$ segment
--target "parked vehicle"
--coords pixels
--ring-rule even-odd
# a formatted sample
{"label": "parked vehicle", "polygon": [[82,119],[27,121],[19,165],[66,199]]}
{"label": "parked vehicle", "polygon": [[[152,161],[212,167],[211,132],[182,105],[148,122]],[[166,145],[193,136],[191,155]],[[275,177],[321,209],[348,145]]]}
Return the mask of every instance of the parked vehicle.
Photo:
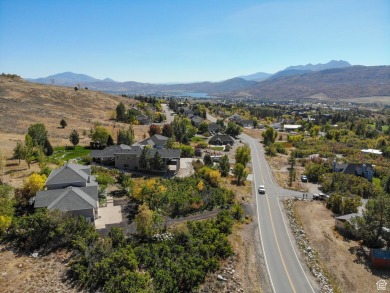
{"label": "parked vehicle", "polygon": [[301,181],[304,182],[308,182],[308,179],[306,175],[302,175],[301,177]]}
{"label": "parked vehicle", "polygon": [[318,193],[320,194],[313,194],[313,200],[325,200],[329,198],[329,195],[327,195],[323,193]]}

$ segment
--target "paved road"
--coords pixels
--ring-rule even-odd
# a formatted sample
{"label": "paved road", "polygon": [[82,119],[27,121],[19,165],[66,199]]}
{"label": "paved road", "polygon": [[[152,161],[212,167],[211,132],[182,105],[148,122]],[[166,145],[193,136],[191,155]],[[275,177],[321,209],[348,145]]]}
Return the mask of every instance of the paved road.
{"label": "paved road", "polygon": [[[297,293],[314,292],[319,292],[319,288],[315,282],[311,283],[309,272],[305,271],[298,258],[296,248],[293,244],[293,236],[290,236],[288,225],[283,217],[280,205],[280,196],[294,196],[301,197],[302,193],[283,189],[278,186],[272,177],[271,172],[264,156],[264,151],[262,146],[259,141],[242,133],[241,138],[248,143],[251,149],[253,174],[253,182],[256,193],[256,203],[258,223],[263,253],[268,271],[273,292],[278,293],[286,293],[293,292]],[[257,190],[261,184],[266,186],[266,194],[258,194]]]}
{"label": "paved road", "polygon": [[169,109],[168,110],[168,105],[166,104],[161,104],[162,108],[166,115],[166,121],[163,122],[163,124],[169,124],[174,120],[174,116],[170,114],[174,113]]}

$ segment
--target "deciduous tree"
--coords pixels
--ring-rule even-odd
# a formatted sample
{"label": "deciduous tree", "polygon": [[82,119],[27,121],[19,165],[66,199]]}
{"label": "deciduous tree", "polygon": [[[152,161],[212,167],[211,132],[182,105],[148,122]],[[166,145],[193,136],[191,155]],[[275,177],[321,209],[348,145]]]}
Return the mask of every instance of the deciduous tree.
{"label": "deciduous tree", "polygon": [[47,131],[44,124],[40,123],[36,123],[38,124],[32,124],[28,129],[28,134],[31,138],[33,143],[33,147],[38,146],[44,147],[45,143],[48,138]]}
{"label": "deciduous tree", "polygon": [[161,127],[159,125],[153,124],[151,125],[150,126],[148,132],[150,137],[156,134],[161,134]]}
{"label": "deciduous tree", "polygon": [[230,164],[229,159],[227,155],[223,155],[225,156],[222,156],[219,162],[219,169],[221,173],[221,176],[226,177],[228,174],[230,170]]}
{"label": "deciduous tree", "polygon": [[266,131],[262,133],[262,135],[264,139],[263,141],[265,145],[270,145],[268,144],[274,143],[277,136],[277,131],[272,127],[267,127]]}
{"label": "deciduous tree", "polygon": [[245,167],[247,164],[251,159],[250,150],[249,146],[245,145],[241,146],[239,146],[236,150],[235,157],[236,163],[240,163],[241,164]]}

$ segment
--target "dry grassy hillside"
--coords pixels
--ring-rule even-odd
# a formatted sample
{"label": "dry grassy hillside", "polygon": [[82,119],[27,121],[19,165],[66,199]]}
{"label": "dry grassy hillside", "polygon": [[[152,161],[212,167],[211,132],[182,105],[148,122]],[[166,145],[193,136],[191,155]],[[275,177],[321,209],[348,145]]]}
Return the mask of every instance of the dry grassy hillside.
{"label": "dry grassy hillside", "polygon": [[[0,149],[7,154],[11,152],[17,140],[22,139],[26,133],[29,126],[34,123],[44,123],[48,131],[50,140],[53,145],[65,144],[69,144],[68,137],[73,128],[81,133],[83,129],[89,130],[94,124],[94,122],[99,122],[112,128],[121,126],[114,121],[110,120],[111,113],[120,101],[124,102],[126,106],[136,102],[135,100],[114,95],[83,89],[76,91],[72,88],[31,83],[18,78],[8,78],[0,76]],[[61,129],[59,123],[63,117],[68,125],[65,129]],[[83,144],[88,140],[82,140]]]}

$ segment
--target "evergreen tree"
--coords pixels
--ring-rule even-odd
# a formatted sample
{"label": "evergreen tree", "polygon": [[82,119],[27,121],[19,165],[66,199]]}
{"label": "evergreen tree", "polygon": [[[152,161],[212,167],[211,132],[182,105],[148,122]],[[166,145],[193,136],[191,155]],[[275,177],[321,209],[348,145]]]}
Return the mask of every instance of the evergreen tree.
{"label": "evergreen tree", "polygon": [[126,121],[127,117],[126,116],[126,110],[125,105],[121,102],[117,105],[116,110],[116,117],[117,121]]}
{"label": "evergreen tree", "polygon": [[47,139],[46,139],[43,150],[44,150],[45,155],[47,156],[51,156],[53,154],[53,150],[54,151],[52,146],[49,140]]}
{"label": "evergreen tree", "polygon": [[73,130],[70,135],[69,138],[70,141],[74,147],[79,143],[79,135],[77,131],[75,130]]}
{"label": "evergreen tree", "polygon": [[60,122],[61,127],[64,128],[67,126],[67,123],[63,118]]}
{"label": "evergreen tree", "polygon": [[206,154],[203,159],[205,165],[211,167],[213,166],[213,162],[211,156],[208,154]]}
{"label": "evergreen tree", "polygon": [[138,162],[138,168],[142,170],[150,170],[150,163],[149,148],[145,147],[144,147],[141,154],[140,158]]}
{"label": "evergreen tree", "polygon": [[25,156],[25,147],[22,142],[18,141],[16,146],[13,151],[13,156],[14,158],[19,160],[19,165],[22,158],[23,160]]}
{"label": "evergreen tree", "polygon": [[113,139],[111,135],[109,135],[107,139],[107,146],[111,146],[115,144]]}
{"label": "evergreen tree", "polygon": [[159,171],[163,171],[165,168],[165,164],[164,159],[161,158],[161,156],[157,150],[154,157],[151,161],[151,168],[154,170]]}

